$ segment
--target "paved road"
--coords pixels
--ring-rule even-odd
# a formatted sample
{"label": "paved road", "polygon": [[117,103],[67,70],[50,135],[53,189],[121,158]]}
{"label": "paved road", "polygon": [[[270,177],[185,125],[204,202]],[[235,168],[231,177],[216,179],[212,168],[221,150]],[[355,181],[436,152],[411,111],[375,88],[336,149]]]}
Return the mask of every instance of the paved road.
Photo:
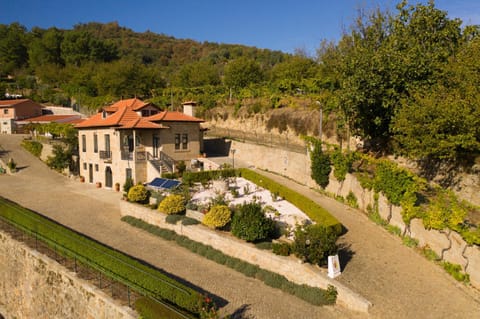
{"label": "paved road", "polygon": [[341,307],[316,307],[277,289],[270,288],[259,281],[245,276],[237,272],[198,256],[170,242],[165,241],[120,221],[119,203],[120,195],[113,191],[95,188],[95,186],[72,180],[52,171],[30,154],[18,147],[21,137],[0,135],[0,145],[7,151],[6,158],[13,157],[21,169],[14,176],[4,175],[0,176],[0,195],[19,203],[24,206],[39,212],[111,246],[144,260],[168,272],[186,280],[190,283],[222,298],[226,303],[220,311],[224,314],[235,314],[234,318],[364,318],[367,316],[348,311]]}
{"label": "paved road", "polygon": [[18,137],[0,136],[0,145],[13,152],[9,156],[13,157],[23,169],[13,176],[0,176],[0,194],[32,209],[36,210],[114,247],[145,260],[208,291],[228,301],[222,312],[239,314],[236,318],[452,318],[480,318],[479,292],[456,282],[439,267],[428,261],[413,250],[402,245],[400,240],[368,220],[365,215],[292,181],[276,175],[263,173],[315,200],[337,217],[349,230],[340,240],[350,246],[353,255],[338,280],[364,296],[374,304],[368,316],[348,311],[340,307],[314,307],[298,299],[231,270],[199,257],[183,249],[131,227],[119,221],[118,193],[74,181],[53,172],[32,156],[16,146],[20,142]]}

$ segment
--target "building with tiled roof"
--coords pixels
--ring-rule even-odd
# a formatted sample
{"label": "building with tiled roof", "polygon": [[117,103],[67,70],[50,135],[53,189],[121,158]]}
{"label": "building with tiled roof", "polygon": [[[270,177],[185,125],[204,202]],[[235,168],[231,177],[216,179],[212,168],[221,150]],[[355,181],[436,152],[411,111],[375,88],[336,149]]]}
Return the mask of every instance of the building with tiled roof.
{"label": "building with tiled roof", "polygon": [[79,130],[79,150],[80,172],[87,182],[94,183],[98,182],[107,187],[111,187],[116,184],[124,185],[126,178],[132,178],[135,183],[142,182],[148,182],[160,176],[162,172],[175,170],[175,165],[180,161],[189,161],[198,157],[203,151],[203,131],[200,125],[204,120],[195,117],[189,104],[189,115],[180,112],[162,111],[155,106],[135,98],[119,101],[109,106],[104,107],[101,111],[74,126]]}
{"label": "building with tiled roof", "polygon": [[18,99],[14,100],[0,100],[0,133],[12,134],[17,130],[16,121],[24,120],[25,119],[35,117],[42,115],[42,106],[35,102],[28,99]]}

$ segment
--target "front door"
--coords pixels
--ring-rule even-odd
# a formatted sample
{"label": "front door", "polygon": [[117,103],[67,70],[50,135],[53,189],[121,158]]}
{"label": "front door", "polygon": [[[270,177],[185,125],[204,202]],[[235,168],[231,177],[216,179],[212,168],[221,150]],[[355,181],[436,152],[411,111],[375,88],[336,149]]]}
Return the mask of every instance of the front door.
{"label": "front door", "polygon": [[108,165],[105,170],[105,186],[111,188],[113,183],[112,172],[111,168]]}
{"label": "front door", "polygon": [[159,138],[157,134],[153,134],[152,140],[153,142],[153,156],[154,158],[158,158],[159,156]]}
{"label": "front door", "polygon": [[89,183],[93,183],[93,164],[89,164]]}

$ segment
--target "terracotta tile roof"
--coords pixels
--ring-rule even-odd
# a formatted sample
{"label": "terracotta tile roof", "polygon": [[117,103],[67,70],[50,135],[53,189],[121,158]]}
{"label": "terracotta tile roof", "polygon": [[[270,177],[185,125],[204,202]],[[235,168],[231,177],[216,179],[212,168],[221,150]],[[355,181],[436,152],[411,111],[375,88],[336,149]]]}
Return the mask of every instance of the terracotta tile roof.
{"label": "terracotta tile roof", "polygon": [[[0,107],[11,107],[16,105],[21,104],[25,102],[31,102],[36,103],[28,99],[16,99],[12,100],[0,100]],[[40,105],[38,105],[41,107],[44,107]]]}
{"label": "terracotta tile roof", "polygon": [[104,108],[104,110],[98,113],[76,125],[77,128],[102,127],[115,127],[121,129],[146,128],[153,129],[166,128],[163,125],[151,122],[147,118],[143,118],[135,112],[135,111],[149,104],[137,99],[129,99],[120,101],[108,107]]}
{"label": "terracotta tile roof", "polygon": [[114,112],[118,111],[118,110],[126,107],[136,111],[146,106],[150,105],[150,103],[146,103],[136,98],[131,99],[121,100],[111,105],[104,108],[103,109],[108,112]]}
{"label": "terracotta tile roof", "polygon": [[76,120],[80,119],[80,116],[76,115],[43,115],[41,116],[25,119],[21,122],[63,122],[61,123],[70,122],[67,120],[71,119],[72,120]]}
{"label": "terracotta tile roof", "polygon": [[176,111],[164,111],[159,113],[158,113],[147,118],[150,121],[154,121],[154,122],[158,121],[173,122],[196,122],[200,123],[205,121],[204,120],[184,114],[184,113]]}

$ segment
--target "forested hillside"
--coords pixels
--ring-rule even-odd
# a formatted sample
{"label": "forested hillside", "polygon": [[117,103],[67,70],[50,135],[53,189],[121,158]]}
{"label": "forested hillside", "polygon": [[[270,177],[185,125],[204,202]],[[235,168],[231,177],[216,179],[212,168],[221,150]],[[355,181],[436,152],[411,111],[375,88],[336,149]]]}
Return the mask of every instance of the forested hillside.
{"label": "forested hillside", "polygon": [[461,21],[436,8],[433,2],[411,6],[403,0],[393,12],[362,12],[337,43],[321,43],[314,58],[301,53],[293,55],[251,47],[182,40],[149,32],[137,33],[113,23],[106,24],[92,23],[77,25],[71,30],[60,30],[55,28],[27,30],[19,24],[0,25],[0,91],[24,94],[37,101],[68,105],[74,102],[94,109],[116,99],[135,96],[153,101],[161,107],[179,104],[182,100],[195,99],[202,105],[203,111],[229,105],[236,111],[248,104],[248,113],[259,113],[273,108],[301,106],[318,110],[320,104],[326,113],[335,114],[336,134],[344,138],[354,135],[362,137],[370,149],[426,161],[471,162],[480,154],[480,44],[480,27],[463,25]]}

